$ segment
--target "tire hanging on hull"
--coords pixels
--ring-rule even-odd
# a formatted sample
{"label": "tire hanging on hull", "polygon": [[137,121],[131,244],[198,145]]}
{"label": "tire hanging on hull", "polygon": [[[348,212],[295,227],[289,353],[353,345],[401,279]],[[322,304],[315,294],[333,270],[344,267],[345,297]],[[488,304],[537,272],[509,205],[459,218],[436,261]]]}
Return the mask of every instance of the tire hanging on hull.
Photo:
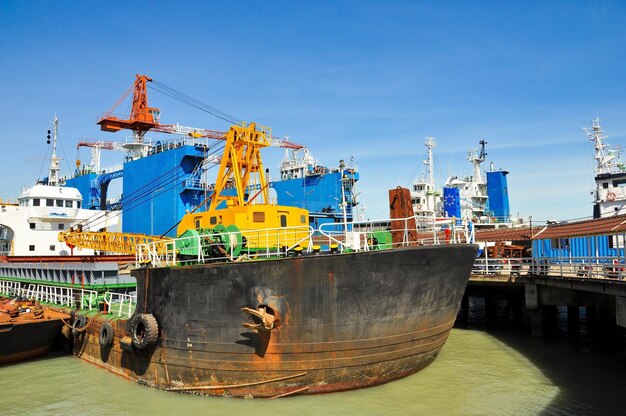
{"label": "tire hanging on hull", "polygon": [[155,317],[151,314],[136,314],[131,319],[129,323],[129,328],[133,346],[139,350],[143,350],[155,344],[158,339],[158,334],[159,328]]}
{"label": "tire hanging on hull", "polygon": [[113,341],[114,335],[114,331],[112,326],[110,322],[106,320],[101,327],[99,333],[99,343],[102,348],[106,348],[110,347]]}

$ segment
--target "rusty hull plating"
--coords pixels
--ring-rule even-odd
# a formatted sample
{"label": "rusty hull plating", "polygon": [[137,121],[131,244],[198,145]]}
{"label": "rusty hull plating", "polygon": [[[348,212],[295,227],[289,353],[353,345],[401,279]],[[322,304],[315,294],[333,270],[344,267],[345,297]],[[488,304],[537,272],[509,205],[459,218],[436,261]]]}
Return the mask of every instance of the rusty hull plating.
{"label": "rusty hull plating", "polygon": [[415,247],[335,255],[322,255],[273,260],[163,268],[136,269],[138,304],[135,314],[148,313],[154,316],[159,326],[159,338],[154,346],[139,351],[128,342],[128,321],[114,320],[114,341],[110,347],[100,347],[97,334],[105,319],[98,318],[90,329],[73,340],[74,354],[140,383],[168,390],[211,395],[245,397],[281,397],[296,394],[311,394],[341,391],[376,385],[412,374],[432,362],[443,346],[454,323],[476,252],[474,245],[444,245]]}

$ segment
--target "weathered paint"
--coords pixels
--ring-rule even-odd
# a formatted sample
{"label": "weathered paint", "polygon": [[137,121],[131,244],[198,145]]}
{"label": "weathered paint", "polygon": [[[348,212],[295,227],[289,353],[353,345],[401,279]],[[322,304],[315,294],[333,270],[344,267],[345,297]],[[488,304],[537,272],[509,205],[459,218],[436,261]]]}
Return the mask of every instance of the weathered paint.
{"label": "weathered paint", "polygon": [[[296,394],[313,394],[353,389],[379,384],[414,373],[433,361],[443,346],[454,323],[477,248],[469,245],[446,245],[335,255],[323,255],[276,260],[139,270],[133,272],[138,282],[138,312],[154,314],[160,326],[160,337],[155,346],[147,351],[123,350],[119,341],[125,334],[125,320],[114,321],[115,338],[111,350],[102,355],[97,337],[103,319],[97,319],[88,331],[74,340],[74,352],[83,358],[140,383],[165,389],[213,395],[272,397]],[[250,330],[241,324],[254,322],[240,307],[255,309],[264,305],[274,311],[278,324],[272,331]]]}

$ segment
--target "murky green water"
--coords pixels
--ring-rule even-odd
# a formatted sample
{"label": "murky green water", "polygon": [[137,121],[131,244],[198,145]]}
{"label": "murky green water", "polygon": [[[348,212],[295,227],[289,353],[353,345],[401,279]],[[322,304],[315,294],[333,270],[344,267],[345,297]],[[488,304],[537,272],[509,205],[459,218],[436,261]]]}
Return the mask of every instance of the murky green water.
{"label": "murky green water", "polygon": [[551,342],[527,338],[526,334],[455,329],[437,360],[426,369],[410,377],[374,388],[327,395],[297,397],[274,400],[197,397],[166,392],[140,386],[74,357],[54,353],[42,359],[0,367],[0,415],[14,416],[37,415],[239,415],[485,415],[551,415],[584,414],[613,415],[625,413],[622,396],[626,383],[626,360],[611,348],[599,350],[571,346],[568,342]]}

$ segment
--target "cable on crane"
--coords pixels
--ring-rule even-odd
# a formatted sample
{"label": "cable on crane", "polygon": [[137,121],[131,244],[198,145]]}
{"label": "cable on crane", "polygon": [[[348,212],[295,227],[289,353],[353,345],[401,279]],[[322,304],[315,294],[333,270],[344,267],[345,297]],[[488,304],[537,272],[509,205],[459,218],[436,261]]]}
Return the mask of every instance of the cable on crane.
{"label": "cable on crane", "polygon": [[232,124],[239,124],[243,122],[235,117],[199,101],[162,83],[153,80],[150,85],[150,88],[162,93],[210,114]]}

